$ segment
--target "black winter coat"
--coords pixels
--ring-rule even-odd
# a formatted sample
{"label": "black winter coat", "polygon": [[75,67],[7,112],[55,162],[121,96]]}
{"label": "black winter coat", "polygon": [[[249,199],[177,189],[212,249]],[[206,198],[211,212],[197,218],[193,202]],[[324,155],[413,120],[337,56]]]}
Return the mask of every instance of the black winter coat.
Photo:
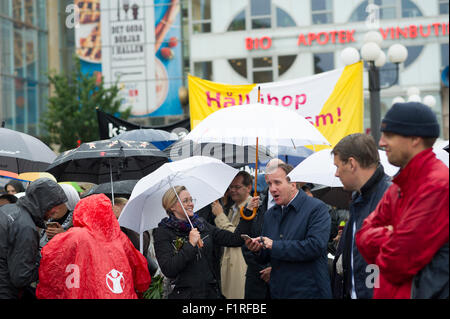
{"label": "black winter coat", "polygon": [[[243,256],[247,264],[245,291],[245,299],[266,299],[270,298],[269,286],[265,281],[261,279],[260,271],[270,266],[270,263],[261,264],[256,255],[252,252],[243,244],[242,249]],[[264,224],[264,216],[267,210],[268,197],[268,187],[260,194],[260,205],[258,209],[256,217],[251,222],[251,229],[248,235],[253,238],[261,236],[263,224]]]}
{"label": "black winter coat", "polygon": [[0,299],[15,299],[19,298],[21,290],[38,279],[39,251],[39,235],[36,227],[45,228],[44,219],[45,213],[52,208],[65,202],[67,202],[67,198],[62,188],[55,182],[49,179],[44,178],[36,181],[30,184],[26,191],[26,195],[22,197],[14,204],[8,204],[0,207]]}
{"label": "black winter coat", "polygon": [[[204,245],[202,248],[194,247],[189,243],[189,232],[183,232],[174,229],[162,224],[154,230],[154,247],[159,266],[163,274],[167,277],[172,279],[175,286],[171,294],[169,294],[169,299],[216,299],[221,298],[219,276],[214,265],[214,245],[218,245],[230,247],[238,247],[243,245],[244,241],[239,234],[249,233],[250,223],[242,219],[234,233],[220,229],[206,222],[204,219],[200,218],[205,225],[204,229],[200,233]],[[183,244],[178,251],[175,247],[175,243],[178,237],[183,240]]]}
{"label": "black winter coat", "polygon": [[[338,299],[347,299],[351,298],[352,284],[352,270],[354,274],[355,288],[358,299],[371,299],[373,295],[373,289],[367,287],[366,280],[369,273],[366,271],[367,263],[357,249],[353,235],[353,223],[356,222],[356,227],[355,234],[362,226],[364,220],[374,211],[385,192],[391,184],[391,178],[384,173],[384,168],[380,165],[372,176],[361,189],[361,194],[354,192],[350,206],[350,218],[346,224],[339,242],[333,264],[332,281],[333,298]],[[336,272],[336,263],[342,254],[343,277]],[[353,251],[353,270],[351,263],[351,252]]]}

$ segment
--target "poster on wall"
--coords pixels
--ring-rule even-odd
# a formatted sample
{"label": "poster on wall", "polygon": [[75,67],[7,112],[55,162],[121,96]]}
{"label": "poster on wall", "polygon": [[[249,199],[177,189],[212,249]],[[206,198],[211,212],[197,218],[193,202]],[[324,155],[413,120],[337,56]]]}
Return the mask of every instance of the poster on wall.
{"label": "poster on wall", "polygon": [[76,53],[80,60],[82,73],[93,74],[100,74],[102,70],[102,63],[101,26],[101,19],[100,0],[75,0],[74,3],[79,9],[79,23],[75,30]]}
{"label": "poster on wall", "polygon": [[178,97],[178,90],[182,83],[182,64],[181,45],[179,41],[181,34],[180,1],[116,0],[102,0],[101,20],[102,28],[102,68],[106,86],[117,82],[121,90],[122,104],[123,109],[131,107],[131,117],[138,117],[177,115],[182,114],[182,109]]}

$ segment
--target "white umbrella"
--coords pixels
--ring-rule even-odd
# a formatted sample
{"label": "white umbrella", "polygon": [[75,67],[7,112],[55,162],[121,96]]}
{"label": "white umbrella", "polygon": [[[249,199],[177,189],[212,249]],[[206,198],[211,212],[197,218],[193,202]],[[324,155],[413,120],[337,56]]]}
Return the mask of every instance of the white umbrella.
{"label": "white umbrella", "polygon": [[326,138],[307,120],[296,112],[278,106],[255,103],[256,104],[240,105],[222,109],[211,114],[197,125],[184,139],[189,139],[199,143],[226,143],[244,146],[249,145],[256,145],[257,137],[259,145],[270,146],[278,145],[296,148],[297,146],[312,145],[330,145]]}
{"label": "white umbrella", "polygon": [[[324,136],[308,121],[296,112],[278,106],[255,103],[256,104],[240,105],[222,109],[211,114],[197,125],[184,139],[193,141],[199,143],[228,143],[243,146],[252,145],[256,145],[256,154],[258,154],[258,145],[269,146],[283,146],[295,148],[306,145],[331,145]],[[249,218],[241,214],[244,219],[253,219],[256,214],[256,207]],[[255,197],[257,186],[257,175],[255,175]],[[256,157],[255,171],[257,171],[258,162],[258,158]]]}
{"label": "white umbrella", "polygon": [[[331,149],[325,149],[312,154],[308,157],[292,170],[288,175],[293,182],[307,182],[329,186],[334,187],[341,187],[343,186],[339,178],[335,176],[336,171],[336,167],[334,164],[334,157],[331,153]],[[385,172],[389,176],[393,176],[398,172],[399,168],[392,165],[388,162],[387,157],[384,151],[379,150],[380,160]]]}
{"label": "white umbrella", "polygon": [[449,166],[449,153],[443,149],[441,148],[433,148],[434,153],[435,153],[437,158],[441,160],[448,168]]}
{"label": "white umbrella", "polygon": [[307,182],[334,187],[342,187],[343,185],[338,177],[335,176],[336,168],[334,164],[334,159],[330,149],[325,149],[312,154],[295,167],[288,175],[291,181],[296,182]]}
{"label": "white umbrella", "polygon": [[164,164],[159,168],[153,172],[139,180],[133,190],[129,200],[123,210],[119,218],[120,225],[140,233],[142,242],[142,233],[146,230],[155,228],[158,224],[167,214],[162,205],[162,198],[167,190],[176,186],[185,186],[193,198],[197,200],[194,208],[194,212],[202,208],[223,196],[226,190],[238,172],[239,171],[214,158],[201,156],[196,156],[189,158],[174,162]]}

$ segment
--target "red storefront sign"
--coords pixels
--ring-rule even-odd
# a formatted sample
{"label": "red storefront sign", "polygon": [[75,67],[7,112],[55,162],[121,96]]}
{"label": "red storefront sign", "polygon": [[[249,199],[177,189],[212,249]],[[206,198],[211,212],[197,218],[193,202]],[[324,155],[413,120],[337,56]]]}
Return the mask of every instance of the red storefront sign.
{"label": "red storefront sign", "polygon": [[[449,29],[449,23],[432,23],[425,25],[411,25],[404,27],[394,27],[380,28],[379,31],[384,40],[388,38],[395,40],[402,38],[410,38],[414,39],[419,37],[426,38],[433,35],[437,37],[440,36],[447,36],[450,34]],[[344,44],[356,42],[354,37],[356,30],[352,29],[350,30],[336,30],[324,32],[312,32],[305,34],[300,34],[297,39],[297,46],[312,46],[313,44],[324,45],[331,43],[334,44],[339,43]],[[250,51],[260,49],[266,50],[272,47],[272,38],[268,36],[265,36],[261,38],[246,38],[246,49]]]}

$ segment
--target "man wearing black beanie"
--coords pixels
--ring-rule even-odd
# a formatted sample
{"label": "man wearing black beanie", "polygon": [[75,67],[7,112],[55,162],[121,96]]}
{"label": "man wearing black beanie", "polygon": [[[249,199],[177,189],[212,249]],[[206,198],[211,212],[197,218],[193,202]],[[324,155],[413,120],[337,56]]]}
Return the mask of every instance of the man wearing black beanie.
{"label": "man wearing black beanie", "polygon": [[449,292],[449,175],[448,168],[437,158],[431,148],[439,135],[439,125],[435,115],[429,107],[421,103],[410,102],[408,103],[396,103],[386,114],[381,124],[381,135],[379,146],[385,149],[387,157],[390,163],[401,168],[393,179],[393,183],[386,192],[375,210],[365,220],[361,229],[356,235],[356,244],[361,254],[368,264],[375,264],[379,275],[374,282],[374,298],[449,298]]}

